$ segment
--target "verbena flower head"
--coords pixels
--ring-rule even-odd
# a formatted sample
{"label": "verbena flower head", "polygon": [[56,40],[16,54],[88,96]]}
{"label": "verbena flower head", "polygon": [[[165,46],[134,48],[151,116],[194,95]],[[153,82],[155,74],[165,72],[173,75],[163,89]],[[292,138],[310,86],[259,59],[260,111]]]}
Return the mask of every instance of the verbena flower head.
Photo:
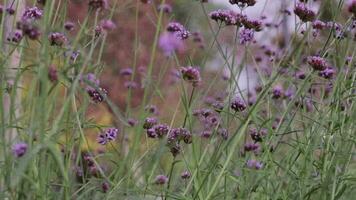
{"label": "verbena flower head", "polygon": [[109,128],[104,131],[100,133],[99,134],[97,140],[99,144],[104,145],[111,141],[115,140],[117,138],[118,132],[119,130],[116,128]]}
{"label": "verbena flower head", "polygon": [[246,166],[251,169],[255,169],[258,170],[263,168],[263,164],[259,161],[252,159],[251,159],[246,162]]}
{"label": "verbena flower head", "polygon": [[73,22],[67,21],[69,22],[65,22],[64,27],[67,31],[72,31],[74,29],[75,25]]}
{"label": "verbena flower head", "polygon": [[259,131],[254,128],[253,128],[249,130],[249,133],[253,141],[257,142],[261,142],[263,140],[263,136],[264,138],[267,134],[267,130],[263,129],[259,130]]}
{"label": "verbena flower head", "polygon": [[327,27],[325,26],[327,26],[325,22],[319,20],[315,20],[312,24],[313,29],[321,30],[325,28]]}
{"label": "verbena flower head", "polygon": [[348,11],[354,15],[355,17],[356,15],[356,0],[349,0],[348,5]]}
{"label": "verbena flower head", "polygon": [[122,68],[124,69],[120,69],[120,75],[123,76],[130,76],[134,73],[133,72],[132,68]]}
{"label": "verbena flower head", "polygon": [[165,4],[167,3],[163,4],[160,4],[157,9],[159,10],[157,11],[161,11],[165,13],[171,13],[172,11],[172,6],[169,4]]}
{"label": "verbena flower head", "polygon": [[236,112],[240,112],[246,109],[246,105],[244,101],[239,97],[235,97],[232,101],[231,103],[231,107],[230,105],[231,109],[232,109]]}
{"label": "verbena flower head", "polygon": [[12,150],[13,154],[17,157],[21,157],[27,152],[28,146],[26,143],[22,142],[18,143],[17,143],[12,146]]}
{"label": "verbena flower head", "polygon": [[260,147],[261,146],[257,143],[246,143],[244,146],[244,150],[247,151],[255,151],[259,149]]}
{"label": "verbena flower head", "polygon": [[23,34],[21,30],[15,30],[14,32],[10,33],[8,37],[7,38],[8,41],[11,42],[18,43],[22,40],[23,36]]}
{"label": "verbena flower head", "polygon": [[320,76],[326,79],[331,79],[333,77],[335,73],[335,69],[331,67],[326,67],[325,69],[319,72],[319,76]]}
{"label": "verbena flower head", "polygon": [[56,67],[53,65],[51,65],[48,70],[48,77],[51,82],[55,82],[58,81],[58,73]]}
{"label": "verbena flower head", "polygon": [[133,118],[129,118],[127,121],[130,126],[133,127],[139,122],[137,120]]}
{"label": "verbena flower head", "polygon": [[175,34],[177,38],[182,39],[180,40],[184,40],[188,38],[190,34],[190,32],[181,24],[177,22],[170,22],[167,26],[166,30],[169,32],[171,32]]}
{"label": "verbena flower head", "polygon": [[312,10],[307,7],[305,3],[297,3],[295,9],[294,8],[294,13],[299,17],[301,21],[305,22],[312,21],[315,19],[316,15],[316,13]]}
{"label": "verbena flower head", "polygon": [[328,64],[325,59],[319,56],[309,56],[307,59],[308,64],[314,69],[320,71],[324,70],[327,66],[328,68]]}
{"label": "verbena flower head", "polygon": [[215,21],[218,22],[224,23],[226,25],[232,25],[241,26],[242,21],[245,16],[239,14],[231,10],[224,10],[218,9],[220,10],[213,11],[209,14],[210,18]]}
{"label": "verbena flower head", "polygon": [[261,31],[263,29],[262,25],[262,21],[260,20],[248,19],[247,17],[243,17],[242,20],[242,24],[243,24],[245,28],[250,29],[252,29],[256,31],[257,32]]}
{"label": "verbena flower head", "polygon": [[165,124],[159,124],[154,126],[152,127],[154,128],[152,128],[159,139],[160,138],[161,138],[167,135],[169,131],[169,126]]}
{"label": "verbena flower head", "polygon": [[282,85],[279,84],[275,85],[272,89],[272,98],[278,99],[279,98],[283,97],[284,90]]}
{"label": "verbena flower head", "polygon": [[254,37],[254,31],[250,29],[243,28],[240,32],[240,44],[245,44],[249,42],[253,41]]}
{"label": "verbena flower head", "polygon": [[90,97],[94,103],[98,103],[103,102],[105,98],[107,95],[107,91],[103,88],[99,88],[97,89],[87,89],[87,92]]}
{"label": "verbena flower head", "polygon": [[108,4],[107,0],[89,0],[89,4],[88,2],[89,7],[96,10],[97,9],[106,9],[108,8]]}
{"label": "verbena flower head", "polygon": [[158,123],[158,122],[157,118],[153,117],[147,117],[144,122],[143,127],[145,129],[149,129],[151,128]]}
{"label": "verbena flower head", "polygon": [[168,182],[168,177],[164,175],[160,175],[156,176],[155,180],[155,184],[162,185]]}
{"label": "verbena flower head", "polygon": [[173,146],[178,142],[182,140],[187,144],[190,144],[192,141],[192,134],[185,128],[174,128],[170,130],[167,138],[167,142],[168,146]]}
{"label": "verbena flower head", "polygon": [[254,6],[256,4],[256,0],[229,0],[230,4],[235,5],[233,4],[244,7],[245,6]]}
{"label": "verbena flower head", "polygon": [[103,30],[107,31],[111,31],[115,29],[116,28],[116,24],[111,20],[107,19],[103,20],[101,20],[100,25]]}
{"label": "verbena flower head", "polygon": [[183,79],[191,83],[192,83],[193,87],[199,86],[198,85],[201,81],[200,73],[197,67],[189,66],[185,67],[181,67],[181,71]]}
{"label": "verbena flower head", "polygon": [[16,26],[18,27],[16,28],[22,30],[23,35],[26,36],[32,40],[37,40],[41,34],[40,29],[30,20],[22,20],[18,22],[17,22]]}
{"label": "verbena flower head", "polygon": [[37,7],[30,7],[32,8],[27,8],[23,14],[22,16],[22,20],[36,20],[41,19],[43,15],[43,11]]}
{"label": "verbena flower head", "polygon": [[191,177],[191,173],[188,171],[183,171],[181,174],[181,178],[184,179],[189,179]]}
{"label": "verbena flower head", "polygon": [[67,43],[67,38],[63,33],[57,32],[52,32],[54,33],[50,33],[48,37],[49,41],[50,41],[50,45],[61,46],[62,46]]}
{"label": "verbena flower head", "polygon": [[110,188],[110,186],[108,182],[106,181],[104,181],[101,186],[103,192],[106,193]]}

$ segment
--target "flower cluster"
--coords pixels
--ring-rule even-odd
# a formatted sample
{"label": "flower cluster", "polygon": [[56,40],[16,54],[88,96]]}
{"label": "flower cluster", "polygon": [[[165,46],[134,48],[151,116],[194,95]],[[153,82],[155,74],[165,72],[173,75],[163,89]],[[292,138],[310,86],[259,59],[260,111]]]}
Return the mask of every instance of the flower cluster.
{"label": "flower cluster", "polygon": [[201,81],[200,73],[197,67],[189,66],[187,67],[181,67],[181,70],[182,78],[187,81],[191,83],[192,83],[193,87],[194,87],[198,86]]}
{"label": "flower cluster", "polygon": [[230,4],[234,5],[235,4],[242,7],[247,6],[254,6],[256,4],[256,0],[229,0]]}
{"label": "flower cluster", "polygon": [[246,105],[244,101],[240,98],[239,97],[235,97],[231,103],[231,107],[230,105],[231,109],[232,109],[236,112],[240,112],[245,110],[246,109]]}
{"label": "flower cluster", "polygon": [[82,82],[85,82],[86,86],[86,90],[88,94],[91,98],[94,103],[98,103],[103,102],[107,94],[107,91],[99,86],[100,81],[98,80],[94,74],[90,73],[82,77]]}
{"label": "flower cluster", "polygon": [[173,156],[177,156],[180,153],[181,149],[180,142],[183,141],[184,141],[184,143],[188,144],[192,143],[192,134],[187,129],[183,128],[174,128],[170,130],[167,137],[167,145],[170,149],[171,152]]}
{"label": "flower cluster", "polygon": [[294,12],[303,22],[314,21],[315,17],[316,17],[316,13],[312,10],[307,7],[305,3],[297,3],[295,8],[294,11]]}
{"label": "flower cluster", "polygon": [[320,71],[321,71],[327,68],[328,66],[328,65],[327,61],[323,58],[319,56],[309,56],[307,59],[308,64],[315,70]]}
{"label": "flower cluster", "polygon": [[31,7],[26,9],[22,16],[22,20],[24,21],[29,20],[36,20],[41,19],[43,15],[43,11],[37,7]]}
{"label": "flower cluster", "polygon": [[110,142],[111,141],[115,140],[117,138],[118,132],[119,130],[116,128],[109,128],[104,131],[100,133],[99,134],[97,140],[99,144],[104,145]]}
{"label": "flower cluster", "polygon": [[183,25],[177,22],[170,22],[167,26],[166,30],[169,32],[174,33],[175,36],[180,39],[183,40],[187,39],[189,37],[190,33]]}
{"label": "flower cluster", "polygon": [[249,42],[253,41],[254,37],[254,30],[250,29],[247,29],[245,28],[241,30],[240,33],[240,44],[245,44]]}
{"label": "flower cluster", "polygon": [[108,8],[108,4],[107,0],[89,0],[89,4],[88,2],[89,7],[95,10],[98,9],[106,9]]}
{"label": "flower cluster", "polygon": [[17,143],[12,146],[12,150],[13,154],[17,157],[21,157],[24,156],[27,151],[28,147],[28,145],[26,143],[22,142],[18,143]]}
{"label": "flower cluster", "polygon": [[241,26],[243,20],[246,16],[241,15],[231,10],[224,10],[218,9],[220,10],[213,11],[209,14],[211,19],[218,22],[223,23],[228,26],[231,25]]}

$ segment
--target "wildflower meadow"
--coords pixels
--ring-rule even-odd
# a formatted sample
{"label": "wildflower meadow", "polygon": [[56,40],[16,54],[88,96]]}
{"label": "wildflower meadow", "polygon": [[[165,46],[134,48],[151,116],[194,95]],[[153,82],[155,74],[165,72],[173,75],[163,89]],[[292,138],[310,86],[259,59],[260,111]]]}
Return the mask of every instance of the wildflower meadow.
{"label": "wildflower meadow", "polygon": [[8,200],[17,199],[62,199],[193,200],[251,199],[256,200],[303,200],[353,200],[356,196],[356,0],[0,0],[0,9],[0,199]]}

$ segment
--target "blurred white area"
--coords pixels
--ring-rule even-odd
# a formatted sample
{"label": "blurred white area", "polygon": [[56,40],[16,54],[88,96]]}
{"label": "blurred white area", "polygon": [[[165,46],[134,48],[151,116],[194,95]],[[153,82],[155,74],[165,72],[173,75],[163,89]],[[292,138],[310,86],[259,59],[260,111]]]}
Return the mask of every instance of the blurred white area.
{"label": "blurred white area", "polygon": [[[283,37],[286,42],[288,42],[291,34],[294,32],[296,23],[300,23],[299,22],[298,18],[294,16],[293,10],[296,0],[257,0],[257,2],[254,6],[246,8],[243,12],[251,19],[261,19],[262,15],[267,18],[262,21],[265,23],[278,24],[280,28],[266,28],[262,31],[255,34],[255,38],[259,45],[275,45],[271,42],[274,37],[278,36]],[[243,91],[243,95],[246,95],[246,91],[253,91],[255,87],[258,83],[258,77],[255,71],[249,66],[244,66],[239,76],[235,78],[239,88]],[[221,69],[222,66],[226,74],[229,76],[229,69],[225,66],[223,66],[224,60],[220,54],[216,54],[216,56],[209,64],[208,68],[213,69]],[[240,8],[236,5],[231,5],[228,0],[209,0],[209,3],[213,3],[217,5],[222,9],[231,9],[237,12],[241,12]],[[237,69],[241,61],[241,57],[238,54],[233,68]],[[316,11],[318,7],[318,3],[308,3],[308,5]],[[229,44],[221,44],[223,47],[223,49],[230,49]],[[291,13],[291,15],[287,15],[282,11],[287,10]],[[238,95],[239,91],[235,90],[234,93]]]}

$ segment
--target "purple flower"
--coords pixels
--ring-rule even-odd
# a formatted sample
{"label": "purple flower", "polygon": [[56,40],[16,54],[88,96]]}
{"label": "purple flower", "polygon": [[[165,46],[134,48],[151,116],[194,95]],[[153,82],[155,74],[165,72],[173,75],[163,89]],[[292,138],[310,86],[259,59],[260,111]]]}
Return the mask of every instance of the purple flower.
{"label": "purple flower", "polygon": [[192,83],[193,87],[197,87],[201,80],[200,73],[197,67],[187,66],[189,67],[182,67],[181,70],[182,75],[183,79],[191,83]]}
{"label": "purple flower", "polygon": [[183,140],[186,144],[190,144],[192,141],[192,134],[185,128],[175,128],[170,130],[167,138],[167,142],[169,146],[176,143],[177,142]]}
{"label": "purple flower", "polygon": [[108,4],[107,0],[89,0],[89,3],[88,4],[90,8],[95,9],[106,9],[108,8]]}
{"label": "purple flower", "polygon": [[261,146],[257,143],[246,143],[244,146],[245,151],[255,151],[259,149],[260,147]]}
{"label": "purple flower", "polygon": [[36,7],[30,7],[32,8],[27,8],[25,11],[22,16],[22,20],[36,20],[41,19],[41,18],[43,15],[43,11],[40,9]]}
{"label": "purple flower", "polygon": [[210,138],[212,134],[212,131],[208,130],[203,130],[200,135],[202,136],[200,137],[206,138]]}
{"label": "purple flower", "polygon": [[145,107],[145,111],[149,112],[149,113],[158,115],[159,113],[157,106],[153,105],[148,105]]}
{"label": "purple flower", "polygon": [[145,129],[150,129],[155,125],[158,123],[158,122],[157,118],[153,117],[147,117],[144,122],[143,127]]}
{"label": "purple flower", "polygon": [[20,142],[21,143],[17,143],[12,146],[12,150],[13,154],[17,157],[21,157],[27,152],[28,146],[26,143]]}
{"label": "purple flower", "polygon": [[251,159],[246,162],[246,166],[249,168],[258,170],[263,168],[263,164],[259,161],[252,159]]}
{"label": "purple flower", "polygon": [[54,45],[58,46],[62,46],[62,45],[66,44],[67,40],[67,38],[63,33],[57,32],[52,32],[54,33],[50,33],[48,37],[49,41],[50,41],[50,45],[54,46]]}
{"label": "purple flower", "polygon": [[72,31],[74,29],[75,25],[73,22],[67,21],[69,22],[65,22],[64,27],[67,31]]}
{"label": "purple flower", "polygon": [[98,103],[103,102],[106,96],[107,96],[107,92],[104,88],[100,88],[100,86],[98,89],[88,88],[86,89],[88,94],[94,103]]}
{"label": "purple flower", "polygon": [[172,11],[172,6],[168,4],[160,4],[157,9],[159,10],[157,11],[161,11],[165,13],[171,13]]}
{"label": "purple flower", "polygon": [[97,140],[99,144],[104,145],[111,141],[115,140],[117,137],[118,133],[118,129],[116,128],[110,128],[106,129],[103,133],[102,131],[98,136],[98,139]]}
{"label": "purple flower", "polygon": [[181,174],[181,178],[184,179],[189,179],[191,177],[191,173],[188,171],[183,171]]}
{"label": "purple flower", "polygon": [[102,183],[101,187],[103,192],[105,193],[109,190],[110,186],[108,182],[106,182],[106,181]]}
{"label": "purple flower", "polygon": [[183,25],[177,22],[170,22],[167,26],[166,30],[169,32],[174,33],[176,36],[177,37],[182,40],[187,39],[189,37],[190,33]]}
{"label": "purple flower", "polygon": [[251,129],[250,128],[249,133],[253,141],[257,142],[261,142],[263,138],[263,137],[267,135],[267,131],[264,129],[262,129],[258,131],[255,129]]}
{"label": "purple flower", "polygon": [[328,67],[326,68],[322,71],[319,72],[319,76],[320,76],[326,79],[331,79],[335,73],[335,69],[331,67]]}
{"label": "purple flower", "polygon": [[237,97],[231,102],[231,107],[230,105],[231,109],[232,109],[236,112],[240,112],[246,109],[246,105],[244,101],[241,98]]}
{"label": "purple flower", "polygon": [[168,177],[164,175],[160,175],[156,176],[155,180],[155,184],[162,185],[166,183],[167,181],[168,183]]}
{"label": "purple flower", "polygon": [[169,32],[165,32],[160,36],[158,45],[162,50],[166,56],[172,56],[176,51],[180,51],[184,50],[184,45],[183,41],[179,38],[173,33]]}
{"label": "purple flower", "polygon": [[314,20],[316,16],[315,12],[307,7],[305,3],[297,3],[295,9],[294,8],[294,13],[304,22],[312,21]]}
{"label": "purple flower", "polygon": [[160,124],[153,126],[154,131],[159,139],[160,138],[161,138],[167,135],[169,131],[169,126],[165,124]]}
{"label": "purple flower", "polygon": [[129,118],[128,120],[128,124],[132,127],[136,125],[138,122],[137,120],[133,118]]}
{"label": "purple flower", "polygon": [[252,29],[256,31],[257,32],[261,31],[263,29],[262,26],[262,21],[258,20],[254,20],[248,19],[245,17],[243,18],[242,19],[242,24],[243,24],[245,28],[250,29]]}
{"label": "purple flower", "polygon": [[324,70],[328,65],[328,64],[325,59],[319,56],[309,56],[307,59],[308,64],[312,66],[313,69],[320,71]]}
{"label": "purple flower", "polygon": [[227,140],[229,135],[228,132],[229,131],[225,128],[219,127],[217,131],[217,134],[221,136],[224,140]]}
{"label": "purple flower", "polygon": [[129,89],[135,89],[139,86],[138,85],[135,81],[125,81],[124,84],[125,87]]}
{"label": "purple flower", "polygon": [[48,77],[51,82],[55,82],[58,81],[58,73],[56,67],[53,65],[51,65],[48,70]]}
{"label": "purple flower", "polygon": [[295,73],[297,74],[295,75],[298,79],[302,79],[302,80],[306,78],[305,72],[303,71],[299,71]]}
{"label": "purple flower", "polygon": [[150,128],[149,130],[148,128],[146,132],[147,136],[147,137],[152,138],[157,138],[158,137],[156,133],[154,128]]}
{"label": "purple flower", "polygon": [[124,68],[120,70],[120,75],[123,76],[130,76],[134,73],[133,72],[132,68]]}
{"label": "purple flower", "polygon": [[244,30],[243,28],[240,32],[240,44],[245,44],[252,41],[254,38],[254,32],[253,30],[244,28]]}
{"label": "purple flower", "polygon": [[34,25],[34,23],[30,20],[22,20],[16,23],[18,29],[22,30],[23,35],[28,36],[31,40],[35,40],[38,39],[41,33],[38,27]]}
{"label": "purple flower", "polygon": [[348,5],[348,11],[354,15],[356,16],[356,0],[349,0]]}
{"label": "purple flower", "polygon": [[321,30],[325,28],[326,27],[326,23],[322,21],[318,20],[315,20],[312,24],[313,29]]}
{"label": "purple flower", "polygon": [[103,30],[107,31],[111,31],[115,29],[116,27],[115,23],[111,20],[105,19],[107,20],[101,20],[100,25]]}
{"label": "purple flower", "polygon": [[280,84],[276,85],[275,85],[272,90],[272,98],[277,99],[282,97],[283,95],[284,90],[283,89],[282,85],[278,85]]}
{"label": "purple flower", "polygon": [[7,7],[9,8],[6,8],[6,12],[10,15],[14,15],[15,13],[15,9],[11,7]]}
{"label": "purple flower", "polygon": [[209,14],[210,18],[215,21],[218,22],[224,23],[226,25],[232,25],[241,26],[242,21],[245,16],[239,14],[231,10],[224,10],[218,9],[220,10],[213,11]]}
{"label": "purple flower", "polygon": [[234,5],[235,4],[242,7],[247,6],[254,6],[256,4],[256,0],[229,0],[230,4]]}
{"label": "purple flower", "polygon": [[20,30],[15,30],[14,32],[10,33],[10,34],[7,38],[8,41],[10,42],[19,43],[23,37],[22,31]]}

